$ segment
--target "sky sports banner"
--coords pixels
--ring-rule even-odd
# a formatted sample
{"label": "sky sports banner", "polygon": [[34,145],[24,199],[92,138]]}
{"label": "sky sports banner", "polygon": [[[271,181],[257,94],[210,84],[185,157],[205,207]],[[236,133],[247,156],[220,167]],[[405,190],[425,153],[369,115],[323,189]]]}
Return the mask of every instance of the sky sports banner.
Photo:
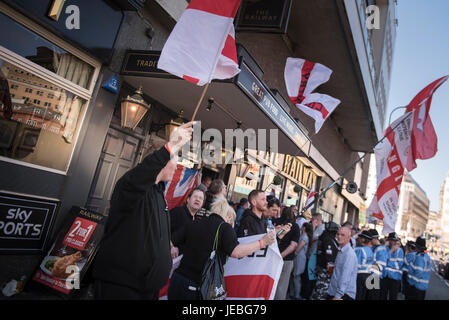
{"label": "sky sports banner", "polygon": [[46,250],[51,227],[60,201],[56,199],[51,199],[34,196],[11,193],[4,191],[0,191],[0,254],[41,254]]}
{"label": "sky sports banner", "polygon": [[60,231],[53,245],[41,263],[34,275],[33,280],[67,295],[71,293],[73,289],[79,289],[81,281],[93,259],[98,249],[98,245],[104,233],[105,217],[100,214],[95,213],[79,207],[72,207],[63,227]]}
{"label": "sky sports banner", "polygon": [[[276,242],[269,246],[250,255],[240,259],[230,257],[224,267],[225,279],[227,294],[227,300],[273,300],[275,295],[277,286],[281,273],[283,265],[283,261]],[[182,257],[181,256],[173,260],[173,265],[167,285],[162,288],[159,297],[160,300],[166,300],[170,279],[175,269],[179,267]],[[260,240],[264,234],[247,237],[238,238],[239,243],[244,244]]]}

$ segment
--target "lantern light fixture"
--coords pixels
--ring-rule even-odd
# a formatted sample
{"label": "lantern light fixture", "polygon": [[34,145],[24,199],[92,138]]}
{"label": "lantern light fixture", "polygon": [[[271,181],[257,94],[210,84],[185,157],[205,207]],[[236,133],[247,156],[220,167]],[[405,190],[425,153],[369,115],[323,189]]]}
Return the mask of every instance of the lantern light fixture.
{"label": "lantern light fixture", "polygon": [[139,85],[139,89],[131,96],[128,95],[127,98],[122,100],[121,105],[121,126],[128,129],[134,130],[150,108],[151,104],[146,103],[143,97],[143,87]]}

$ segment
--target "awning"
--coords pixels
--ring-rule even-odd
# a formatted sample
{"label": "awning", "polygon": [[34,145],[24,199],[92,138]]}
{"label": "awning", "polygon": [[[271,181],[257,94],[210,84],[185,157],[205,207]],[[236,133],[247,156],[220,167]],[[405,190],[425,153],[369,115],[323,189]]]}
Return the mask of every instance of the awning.
{"label": "awning", "polygon": [[[308,157],[311,143],[306,133],[285,109],[285,102],[281,101],[265,84],[261,79],[262,72],[255,61],[242,46],[238,46],[238,55],[241,71],[235,78],[224,81],[214,81],[210,84],[195,120],[202,120],[202,129],[213,128],[217,129],[222,133],[224,142],[224,129],[237,129],[239,120],[241,123],[241,130],[254,129],[257,134],[257,129],[278,129],[278,153]],[[196,106],[204,87],[199,87],[156,68],[161,51],[128,51],[125,57],[121,73],[124,80],[136,88],[142,85],[146,94],[163,105],[175,112],[184,111],[184,118],[191,119]],[[209,97],[213,97],[214,101],[211,111],[207,111]],[[267,130],[267,149],[270,134]]]}

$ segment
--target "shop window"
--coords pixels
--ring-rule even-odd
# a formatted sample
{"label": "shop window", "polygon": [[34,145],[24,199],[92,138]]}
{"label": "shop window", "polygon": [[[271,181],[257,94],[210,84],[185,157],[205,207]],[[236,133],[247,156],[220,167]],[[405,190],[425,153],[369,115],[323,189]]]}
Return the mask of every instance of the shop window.
{"label": "shop window", "polygon": [[[91,65],[81,60],[77,57],[25,27],[4,14],[0,13],[0,30],[8,30],[8,32],[0,32],[0,45],[17,54],[83,88],[89,89],[91,82],[92,82],[95,68]],[[16,68],[14,73],[26,76],[27,72]],[[44,84],[37,82],[32,83],[43,88],[49,84]]]}
{"label": "shop window", "polygon": [[[50,102],[46,101],[47,109],[38,107],[42,100],[34,99],[38,94],[37,90],[32,96],[31,103],[26,102],[22,99],[11,99],[12,103],[11,109],[12,115],[10,119],[5,118],[6,106],[0,103],[0,156],[36,165],[48,167],[55,170],[66,171],[69,163],[74,146],[74,142],[77,135],[86,106],[87,100],[80,97],[65,89],[58,88],[50,94],[61,97],[60,110],[53,109]],[[13,64],[0,58],[0,71],[6,79],[2,85],[8,85]],[[51,82],[40,77],[35,77],[40,87]],[[24,78],[17,81],[25,87],[29,87]],[[45,121],[50,125],[42,126]],[[21,119],[26,119],[25,124]],[[43,101],[47,99],[45,94]]]}
{"label": "shop window", "polygon": [[[0,33],[0,94],[9,94],[11,101],[4,99],[0,104],[0,160],[19,164],[63,174],[67,172],[87,107],[101,66],[99,62],[15,11],[2,7],[0,14],[0,29],[9,31]],[[11,89],[17,86],[27,94],[20,99],[11,95]]]}
{"label": "shop window", "polygon": [[290,180],[287,180],[286,189],[286,193],[287,193],[286,197],[284,201],[287,206],[291,206],[292,205],[296,206],[298,205],[299,197],[299,193],[295,192],[295,186],[297,185]]}

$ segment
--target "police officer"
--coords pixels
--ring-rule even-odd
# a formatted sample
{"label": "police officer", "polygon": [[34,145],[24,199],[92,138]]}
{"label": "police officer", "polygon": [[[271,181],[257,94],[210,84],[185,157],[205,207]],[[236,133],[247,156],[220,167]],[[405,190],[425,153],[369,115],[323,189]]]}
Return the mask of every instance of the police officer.
{"label": "police officer", "polygon": [[371,248],[373,243],[371,243],[372,237],[370,231],[364,230],[358,237],[359,246],[355,247],[355,252],[357,257],[358,265],[356,300],[367,300],[367,288],[366,281],[369,276],[371,272],[371,267],[374,262],[374,254]]}
{"label": "police officer", "polygon": [[401,247],[400,239],[394,231],[387,236],[388,245],[386,246],[388,257],[387,264],[383,272],[383,278],[381,281],[381,300],[396,300],[401,286],[402,272],[402,266],[404,262],[404,253]]}
{"label": "police officer", "polygon": [[379,238],[379,233],[374,229],[370,229],[369,232],[372,238],[371,243],[372,243],[373,257],[373,263],[370,275],[373,276],[374,286],[368,290],[367,299],[370,300],[380,300],[381,287],[383,275],[382,275],[387,263],[388,255],[386,247],[380,243]]}
{"label": "police officer", "polygon": [[408,289],[407,300],[424,300],[426,292],[429,283],[431,270],[431,260],[428,254],[425,252],[426,248],[426,240],[422,237],[418,237],[416,241],[416,254],[414,255],[414,259],[410,262],[408,270]]}
{"label": "police officer", "polygon": [[319,239],[317,251],[317,281],[315,287],[311,296],[311,300],[323,300],[326,298],[330,282],[331,276],[327,270],[327,263],[334,263],[338,252],[339,245],[335,235],[340,227],[336,222],[330,222],[326,224],[325,230]]}
{"label": "police officer", "polygon": [[408,294],[408,276],[409,266],[411,262],[412,260],[413,262],[416,252],[416,246],[415,242],[411,241],[407,241],[405,248],[406,249],[404,262],[403,266],[402,285],[402,291],[405,296],[405,299],[408,300],[407,296]]}

